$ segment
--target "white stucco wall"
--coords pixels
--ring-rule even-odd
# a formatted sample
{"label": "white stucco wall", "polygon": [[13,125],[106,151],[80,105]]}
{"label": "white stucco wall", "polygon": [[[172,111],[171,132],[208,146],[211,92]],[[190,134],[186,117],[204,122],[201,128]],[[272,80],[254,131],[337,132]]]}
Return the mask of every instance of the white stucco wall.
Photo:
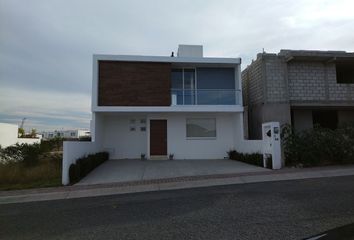
{"label": "white stucco wall", "polygon": [[234,125],[233,129],[234,147],[233,149],[237,150],[238,152],[247,153],[263,153],[264,143],[262,140],[246,140],[244,137],[244,125],[243,127],[244,121],[243,114],[241,113],[237,113],[232,115],[232,120]]}
{"label": "white stucco wall", "polygon": [[38,138],[18,138],[18,127],[16,124],[0,123],[0,146],[3,148],[13,145],[17,143],[22,144],[29,144],[40,143],[42,139]]}
{"label": "white stucco wall", "polygon": [[[110,152],[110,158],[114,159],[133,158],[140,158],[141,154],[147,154],[147,144],[146,139],[147,137],[146,132],[141,132],[140,127],[144,125],[140,123],[140,119],[146,119],[146,115],[122,115],[118,116],[112,115],[114,116],[104,116],[102,120],[103,125],[101,126],[102,136],[102,145],[104,150]],[[134,119],[137,122],[134,124],[130,124],[130,119]],[[130,126],[135,126],[135,131],[130,131]],[[101,133],[96,133],[99,135]]]}
{"label": "white stucco wall", "polygon": [[[149,119],[167,119],[167,150],[168,154],[174,154],[175,159],[221,159],[227,156],[227,151],[234,149],[244,152],[260,152],[261,146],[261,141],[248,141],[243,140],[242,117],[242,113],[169,113],[131,114],[106,114],[96,113],[95,142],[98,138],[102,139],[102,149],[109,152],[112,159],[133,158],[140,158],[140,154],[142,153],[149,157]],[[215,139],[187,139],[186,134],[186,118],[216,118],[216,125],[217,135]],[[136,131],[130,131],[130,119],[136,119]],[[141,131],[140,119],[147,119],[146,124],[146,132]],[[100,119],[100,124],[97,124],[97,119]]]}
{"label": "white stucco wall", "polygon": [[37,138],[18,138],[17,141],[17,143],[22,144],[31,144],[38,143],[38,145],[41,141],[41,139]]}
{"label": "white stucco wall", "polygon": [[79,158],[89,154],[95,153],[101,151],[101,150],[98,145],[94,142],[86,142],[68,141],[64,141],[63,144],[63,150],[62,171],[62,184],[65,185],[69,184],[69,169],[70,165],[76,161]]}
{"label": "white stucco wall", "polygon": [[[167,154],[174,154],[174,159],[221,159],[227,156],[227,151],[234,149],[240,152],[247,153],[263,153],[265,143],[261,140],[244,140],[243,118],[242,113],[144,113],[126,113],[122,114],[112,113],[95,113],[94,121],[95,125],[94,129],[95,135],[93,138],[103,151],[109,151],[111,159],[134,159],[139,158],[142,153],[149,157],[149,120],[154,119],[167,119]],[[186,118],[216,118],[216,127],[217,135],[215,139],[187,139],[186,134]],[[141,131],[140,119],[146,119],[146,132]],[[136,131],[130,131],[130,119],[135,119]]]}
{"label": "white stucco wall", "polygon": [[[168,132],[167,130],[168,153],[174,154],[175,159],[221,159],[227,156],[227,151],[234,148],[233,131],[229,129],[233,129],[232,114],[212,113],[200,114],[194,113],[196,114],[175,114],[167,115],[167,124]],[[186,139],[186,118],[216,118],[216,139]],[[159,118],[161,116],[153,115],[149,119]]]}
{"label": "white stucco wall", "polygon": [[0,146],[3,148],[5,148],[16,143],[17,142],[18,134],[18,126],[14,124],[0,123]]}

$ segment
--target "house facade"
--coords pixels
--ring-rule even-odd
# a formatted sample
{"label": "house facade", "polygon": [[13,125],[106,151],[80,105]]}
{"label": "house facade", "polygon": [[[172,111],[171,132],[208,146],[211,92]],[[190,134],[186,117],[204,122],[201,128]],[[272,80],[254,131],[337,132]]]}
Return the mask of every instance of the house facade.
{"label": "house facade", "polygon": [[176,57],[152,56],[94,55],[93,61],[92,124],[92,139],[100,144],[102,148],[109,152],[111,157],[115,159],[130,158],[140,158],[143,154],[149,159],[160,158],[164,159],[171,154],[177,159],[215,159],[227,157],[227,151],[238,147],[242,148],[243,132],[243,112],[241,88],[241,73],[240,69],[241,59],[237,58],[211,58],[203,57],[203,46],[180,45]]}
{"label": "house facade", "polygon": [[279,169],[282,164],[280,150],[279,123],[274,122],[261,124],[263,131],[263,140],[244,140],[244,125],[241,79],[241,58],[212,58],[203,56],[203,47],[198,45],[179,45],[177,56],[143,56],[121,55],[93,55],[91,142],[77,141],[64,141],[63,148],[62,183],[66,186],[69,182],[69,167],[79,158],[88,154],[104,151],[109,152],[110,159],[135,159],[143,157],[150,160],[167,160],[171,156],[176,160],[193,159],[197,160],[208,159],[225,159],[229,150],[236,150],[243,153],[261,153],[266,159],[272,154],[273,169]]}
{"label": "house facade", "polygon": [[291,124],[297,130],[303,130],[311,128],[315,125],[318,124],[324,127],[335,128],[343,124],[354,122],[354,53],[350,53],[339,51],[321,51],[281,50],[278,54],[268,53],[259,53],[256,58],[242,73],[243,96],[245,111],[245,131],[251,139],[257,139],[261,138],[261,133],[260,123],[270,121],[277,121],[283,124]]}

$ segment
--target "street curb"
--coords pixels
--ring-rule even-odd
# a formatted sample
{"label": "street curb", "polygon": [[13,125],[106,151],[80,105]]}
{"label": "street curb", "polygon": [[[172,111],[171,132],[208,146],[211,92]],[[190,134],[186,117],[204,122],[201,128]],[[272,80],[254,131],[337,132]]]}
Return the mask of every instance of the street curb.
{"label": "street curb", "polygon": [[46,188],[25,190],[5,191],[0,192],[0,204],[19,203],[38,201],[42,201],[79,198],[84,197],[91,197],[143,192],[170,190],[203,187],[236,184],[240,184],[275,181],[296,180],[315,178],[347,176],[354,175],[354,166],[348,167],[329,167],[301,169],[285,169],[274,171],[255,172],[249,173],[226,174],[191,176],[161,179],[155,179],[139,181],[89,185],[77,185],[64,187]]}

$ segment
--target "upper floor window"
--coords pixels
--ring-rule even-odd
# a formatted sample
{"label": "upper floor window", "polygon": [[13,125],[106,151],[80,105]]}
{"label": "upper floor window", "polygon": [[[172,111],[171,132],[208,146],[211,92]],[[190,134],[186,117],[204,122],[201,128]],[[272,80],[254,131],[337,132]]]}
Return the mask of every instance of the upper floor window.
{"label": "upper floor window", "polygon": [[212,67],[199,67],[195,68],[172,69],[171,77],[172,97],[172,103],[179,105],[234,105],[238,103],[238,91],[236,91],[235,72],[235,68],[230,68],[222,67],[218,68]]}
{"label": "upper floor window", "polygon": [[336,71],[337,83],[353,84],[354,82],[354,64],[349,64],[337,63],[336,66]]}
{"label": "upper floor window", "polygon": [[235,69],[233,68],[197,68],[197,79],[198,89],[235,89]]}
{"label": "upper floor window", "polygon": [[194,68],[186,68],[184,69],[172,69],[171,78],[171,84],[172,88],[175,92],[177,97],[177,104],[183,104],[188,105],[195,104],[196,100],[196,91],[195,93],[196,87],[196,73]]}
{"label": "upper floor window", "polygon": [[182,89],[183,87],[183,70],[181,69],[172,69],[171,76],[171,85],[173,89]]}

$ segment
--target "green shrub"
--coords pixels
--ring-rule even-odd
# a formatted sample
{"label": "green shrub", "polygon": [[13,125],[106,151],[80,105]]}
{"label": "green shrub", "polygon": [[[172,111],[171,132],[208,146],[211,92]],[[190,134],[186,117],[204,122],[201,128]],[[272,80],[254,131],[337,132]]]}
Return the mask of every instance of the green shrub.
{"label": "green shrub", "polygon": [[243,162],[250,164],[259,166],[263,167],[263,155],[258,153],[246,154],[248,153],[240,153],[235,150],[231,150],[228,152],[229,159],[235,160]]}
{"label": "green shrub", "polygon": [[[109,154],[106,152],[98,152],[100,153],[92,154],[88,155],[84,157],[82,157],[76,160],[76,164],[72,164],[69,169],[69,172],[70,183],[73,184],[83,178],[94,169],[105,161],[109,159]],[[72,173],[70,173],[70,168],[72,168]],[[70,174],[72,174],[73,178],[70,177],[71,176]],[[78,177],[77,179],[74,177]]]}
{"label": "green shrub", "polygon": [[62,151],[63,141],[63,139],[58,137],[55,138],[47,140],[42,140],[40,144],[41,151],[44,152],[58,151]]}
{"label": "green shrub", "polygon": [[77,164],[71,164],[69,168],[69,175],[70,183],[76,183],[80,178],[79,174],[80,174],[78,170]]}
{"label": "green shrub", "polygon": [[15,146],[10,146],[6,148],[1,148],[0,151],[0,164],[7,164],[19,162],[23,161],[23,154],[21,148],[17,145],[13,145]]}
{"label": "green shrub", "polygon": [[22,144],[21,146],[20,144],[21,150],[21,151],[23,154],[23,159],[22,163],[26,166],[32,166],[32,167],[38,164],[39,158],[39,156],[42,152],[40,146],[40,144]]}
{"label": "green shrub", "polygon": [[6,148],[0,148],[0,164],[6,164],[12,162],[20,162],[24,165],[28,167],[32,167],[38,165],[39,159],[40,161],[41,156],[46,155],[53,152],[60,152],[62,149],[62,143],[61,139],[54,139],[50,140],[43,140],[39,145],[38,143],[32,144],[18,144],[10,146]]}
{"label": "green shrub", "polygon": [[295,166],[300,165],[305,166],[318,166],[338,164],[343,164],[354,163],[354,126],[352,125],[343,126],[340,128],[333,130],[316,126],[312,129],[301,131],[296,131],[287,125],[282,128],[282,141],[284,149],[284,154],[286,161],[286,165],[291,166]]}

